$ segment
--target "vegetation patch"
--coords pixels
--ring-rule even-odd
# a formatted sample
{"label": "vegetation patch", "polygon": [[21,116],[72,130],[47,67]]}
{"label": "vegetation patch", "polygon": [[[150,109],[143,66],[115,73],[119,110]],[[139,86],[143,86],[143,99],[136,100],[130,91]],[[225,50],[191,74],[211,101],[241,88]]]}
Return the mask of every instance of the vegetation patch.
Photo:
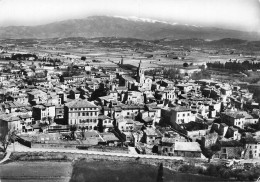
{"label": "vegetation patch", "polygon": [[35,153],[12,153],[10,157],[11,160],[14,161],[51,161],[69,161],[68,156],[64,154],[49,153],[41,152],[37,153],[33,152]]}
{"label": "vegetation patch", "polygon": [[197,174],[204,175],[221,178],[228,180],[232,180],[237,181],[237,180],[242,181],[252,181],[257,179],[260,175],[260,168],[259,166],[248,169],[250,170],[239,169],[235,169],[233,170],[222,165],[217,164],[210,164],[206,169],[199,166],[183,164],[178,170],[180,172],[184,173]]}

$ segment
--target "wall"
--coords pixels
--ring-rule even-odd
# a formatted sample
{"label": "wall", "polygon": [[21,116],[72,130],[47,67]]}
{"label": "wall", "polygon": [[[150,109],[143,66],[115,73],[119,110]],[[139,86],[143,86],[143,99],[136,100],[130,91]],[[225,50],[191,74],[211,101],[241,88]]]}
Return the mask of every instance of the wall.
{"label": "wall", "polygon": [[100,146],[87,145],[69,144],[62,144],[54,143],[56,144],[46,143],[31,143],[31,148],[45,148],[50,149],[48,148],[69,149],[77,149],[78,147],[82,150],[95,151],[104,152],[121,153],[128,153],[128,148],[118,147]]}
{"label": "wall", "polygon": [[[82,159],[87,161],[98,160],[104,160],[117,161],[133,163],[138,163],[143,164],[154,165],[158,166],[161,163],[163,163],[163,166],[170,169],[174,170],[178,170],[179,165],[180,166],[184,163],[188,163],[192,161],[196,162],[195,159],[185,159],[185,161],[176,159],[168,160],[170,159],[164,159],[144,158],[131,157],[121,156],[112,156],[92,154],[81,154],[61,153],[56,153],[40,152],[38,153],[14,152],[11,157],[12,159],[21,160],[19,161],[38,160],[68,160],[73,161]],[[198,161],[201,162],[203,161]]]}
{"label": "wall", "polygon": [[79,145],[75,144],[65,144],[57,143],[53,144],[49,143],[48,144],[44,143],[31,143],[31,148],[59,148],[63,149],[66,148],[73,149],[77,149],[75,148]]}

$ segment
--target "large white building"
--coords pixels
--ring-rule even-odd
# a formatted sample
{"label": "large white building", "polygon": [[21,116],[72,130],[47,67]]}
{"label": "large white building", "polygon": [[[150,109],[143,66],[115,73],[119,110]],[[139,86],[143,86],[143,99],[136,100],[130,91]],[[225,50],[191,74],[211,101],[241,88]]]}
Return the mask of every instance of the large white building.
{"label": "large white building", "polygon": [[170,121],[172,122],[176,122],[178,124],[188,123],[193,120],[194,117],[193,117],[190,109],[185,107],[177,106],[179,107],[176,107],[172,109],[171,108]]}
{"label": "large white building", "polygon": [[80,127],[84,127],[83,126],[88,130],[96,129],[98,122],[99,108],[94,104],[86,100],[83,100],[79,99],[68,103],[65,106],[66,113],[67,113],[66,117],[69,125],[76,125]]}

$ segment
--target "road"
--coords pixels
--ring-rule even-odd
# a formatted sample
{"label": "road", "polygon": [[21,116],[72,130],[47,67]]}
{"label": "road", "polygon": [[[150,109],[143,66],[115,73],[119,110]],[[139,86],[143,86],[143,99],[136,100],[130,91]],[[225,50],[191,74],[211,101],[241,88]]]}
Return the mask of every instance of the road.
{"label": "road", "polygon": [[[138,158],[154,159],[158,159],[165,160],[163,159],[170,160],[184,160],[186,159],[182,157],[168,156],[150,155],[146,155],[134,154],[134,152],[128,153],[116,153],[108,152],[92,151],[73,149],[63,149],[45,148],[29,148],[22,145],[18,143],[16,143],[14,148],[13,146],[8,147],[7,151],[11,152],[15,151],[16,152],[42,152],[61,153],[68,153],[81,154],[98,155],[109,156],[128,157],[135,158],[140,157]],[[132,151],[131,149],[130,151]],[[198,159],[197,157],[196,159]]]}

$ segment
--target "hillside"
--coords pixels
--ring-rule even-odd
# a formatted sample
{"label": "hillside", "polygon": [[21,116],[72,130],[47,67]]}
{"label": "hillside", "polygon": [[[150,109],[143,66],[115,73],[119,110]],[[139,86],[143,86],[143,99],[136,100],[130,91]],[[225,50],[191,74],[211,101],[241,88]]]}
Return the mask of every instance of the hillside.
{"label": "hillside", "polygon": [[157,21],[147,21],[127,19],[118,17],[98,16],[94,16],[83,19],[69,20],[38,26],[20,26],[0,27],[0,39],[13,38],[38,38],[42,39],[60,37],[58,38],[77,37],[93,38],[96,37],[116,37],[133,38],[151,40],[167,38],[172,40],[175,39],[189,39],[194,38],[216,40],[226,38],[236,38],[248,40],[260,40],[260,36],[255,33],[251,33],[232,30],[221,29],[212,27],[200,27],[188,25],[173,24]]}

